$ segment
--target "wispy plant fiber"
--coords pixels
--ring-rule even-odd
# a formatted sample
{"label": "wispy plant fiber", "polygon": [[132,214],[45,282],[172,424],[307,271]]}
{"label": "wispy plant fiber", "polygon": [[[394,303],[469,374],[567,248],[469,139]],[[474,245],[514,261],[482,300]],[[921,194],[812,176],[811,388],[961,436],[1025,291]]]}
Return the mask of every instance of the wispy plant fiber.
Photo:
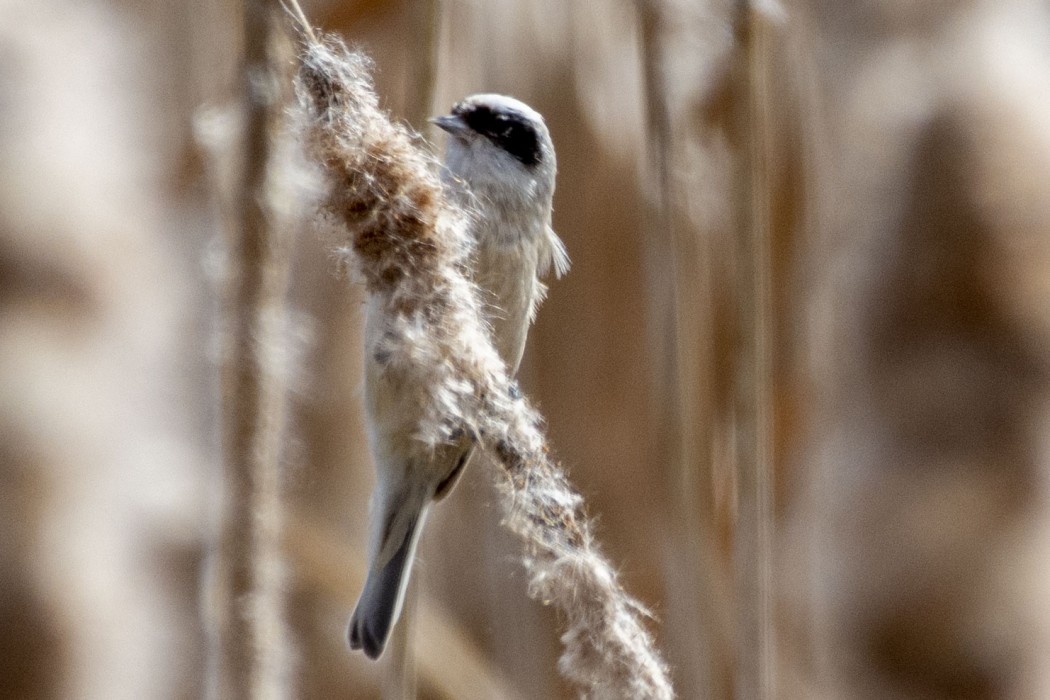
{"label": "wispy plant fiber", "polygon": [[417,436],[421,450],[436,450],[464,432],[475,435],[502,467],[498,481],[505,526],[521,538],[532,597],[561,610],[566,624],[560,670],[588,698],[673,698],[667,669],[641,619],[648,614],[620,585],[616,572],[597,548],[581,499],[550,454],[541,417],[518,392],[488,337],[468,268],[472,245],[468,227],[469,217],[445,199],[434,158],[415,144],[412,134],[380,111],[371,81],[368,59],[331,37],[313,38],[306,34],[297,86],[308,149],[328,176],[327,212],[345,228],[352,265],[365,282],[373,309],[382,315],[388,366],[400,374],[403,387],[416,393],[419,412]]}

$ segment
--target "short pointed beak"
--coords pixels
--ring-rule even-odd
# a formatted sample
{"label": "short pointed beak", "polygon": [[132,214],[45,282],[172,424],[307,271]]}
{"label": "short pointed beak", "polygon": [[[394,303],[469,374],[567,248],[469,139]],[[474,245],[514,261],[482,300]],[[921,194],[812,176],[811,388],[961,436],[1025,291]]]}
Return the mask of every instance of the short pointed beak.
{"label": "short pointed beak", "polygon": [[441,115],[443,116],[432,117],[429,121],[448,133],[455,135],[461,133],[467,129],[467,125],[459,116],[453,115]]}

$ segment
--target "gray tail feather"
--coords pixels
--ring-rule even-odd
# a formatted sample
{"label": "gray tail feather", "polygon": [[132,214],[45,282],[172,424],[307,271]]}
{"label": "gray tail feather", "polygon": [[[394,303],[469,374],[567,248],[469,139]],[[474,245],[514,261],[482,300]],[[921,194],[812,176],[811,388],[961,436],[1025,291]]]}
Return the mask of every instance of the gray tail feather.
{"label": "gray tail feather", "polygon": [[388,562],[381,568],[374,567],[370,570],[362,593],[349,623],[348,635],[350,648],[363,650],[369,658],[376,659],[382,654],[392,629],[400,614],[418,538],[423,520],[422,514],[409,527],[402,543]]}

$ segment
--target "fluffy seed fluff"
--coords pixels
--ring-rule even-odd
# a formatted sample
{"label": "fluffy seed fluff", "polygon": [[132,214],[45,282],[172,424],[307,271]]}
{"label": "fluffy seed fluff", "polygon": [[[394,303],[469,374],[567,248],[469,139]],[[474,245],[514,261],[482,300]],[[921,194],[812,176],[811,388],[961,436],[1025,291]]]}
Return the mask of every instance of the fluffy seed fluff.
{"label": "fluffy seed fluff", "polygon": [[514,388],[483,324],[480,303],[467,270],[472,248],[468,215],[444,198],[437,162],[415,143],[412,133],[380,111],[370,76],[370,61],[331,36],[318,38],[305,29],[297,85],[306,147],[328,176],[327,213],[344,227],[353,265],[364,280],[374,306],[384,315],[385,351],[407,387],[419,395],[422,408],[417,433],[422,449],[436,449],[466,432],[476,436],[503,468],[498,480],[505,526],[521,538],[532,597],[563,612],[566,628],[559,667],[585,698],[674,698],[666,667],[641,619],[649,614],[621,587],[616,572],[597,549],[582,501],[548,451],[542,418]]}

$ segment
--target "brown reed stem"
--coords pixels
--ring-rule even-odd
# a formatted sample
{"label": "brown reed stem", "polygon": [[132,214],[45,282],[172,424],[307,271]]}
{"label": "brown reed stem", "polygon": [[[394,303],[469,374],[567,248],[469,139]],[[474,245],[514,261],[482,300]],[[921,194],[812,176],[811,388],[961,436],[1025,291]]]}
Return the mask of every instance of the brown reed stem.
{"label": "brown reed stem", "polygon": [[737,697],[762,699],[773,697],[774,677],[773,595],[772,590],[773,471],[772,420],[773,385],[770,203],[771,199],[767,157],[770,152],[768,125],[767,22],[760,9],[751,0],[741,1],[737,21],[737,123],[742,132],[739,166],[736,273],[738,325],[735,388],[735,410],[737,501],[738,511],[735,538],[737,629]]}
{"label": "brown reed stem", "polygon": [[413,0],[411,11],[411,20],[417,40],[409,68],[410,72],[405,102],[405,118],[416,130],[423,132],[427,124],[427,120],[432,114],[440,42],[441,24],[441,0]]}
{"label": "brown reed stem", "polygon": [[651,198],[646,251],[651,257],[652,276],[647,285],[654,293],[653,314],[658,320],[654,334],[662,343],[653,364],[664,367],[652,392],[662,412],[658,422],[667,427],[667,481],[673,485],[674,516],[668,518],[667,527],[675,541],[675,576],[683,581],[669,588],[667,610],[675,617],[681,663],[677,664],[682,684],[697,689],[697,697],[716,698],[730,695],[733,642],[728,622],[728,609],[719,579],[723,566],[716,552],[712,459],[714,389],[711,374],[712,304],[709,232],[700,232],[684,210],[690,191],[677,174],[676,153],[692,135],[693,124],[681,124],[672,116],[667,71],[670,60],[666,43],[668,26],[683,19],[675,15],[678,8],[661,0],[639,0],[637,5],[641,34],[642,62],[645,85],[649,158],[657,189]]}
{"label": "brown reed stem", "polygon": [[275,370],[272,352],[279,339],[287,271],[281,231],[275,225],[271,188],[276,166],[272,147],[283,107],[282,92],[273,54],[276,42],[273,3],[268,0],[246,0],[243,7],[244,56],[241,73],[244,116],[234,228],[230,241],[230,265],[223,378],[225,497],[220,559],[222,621],[219,633],[219,670],[212,693],[221,698],[285,698],[286,655],[281,594],[279,461],[282,436],[284,389]]}

